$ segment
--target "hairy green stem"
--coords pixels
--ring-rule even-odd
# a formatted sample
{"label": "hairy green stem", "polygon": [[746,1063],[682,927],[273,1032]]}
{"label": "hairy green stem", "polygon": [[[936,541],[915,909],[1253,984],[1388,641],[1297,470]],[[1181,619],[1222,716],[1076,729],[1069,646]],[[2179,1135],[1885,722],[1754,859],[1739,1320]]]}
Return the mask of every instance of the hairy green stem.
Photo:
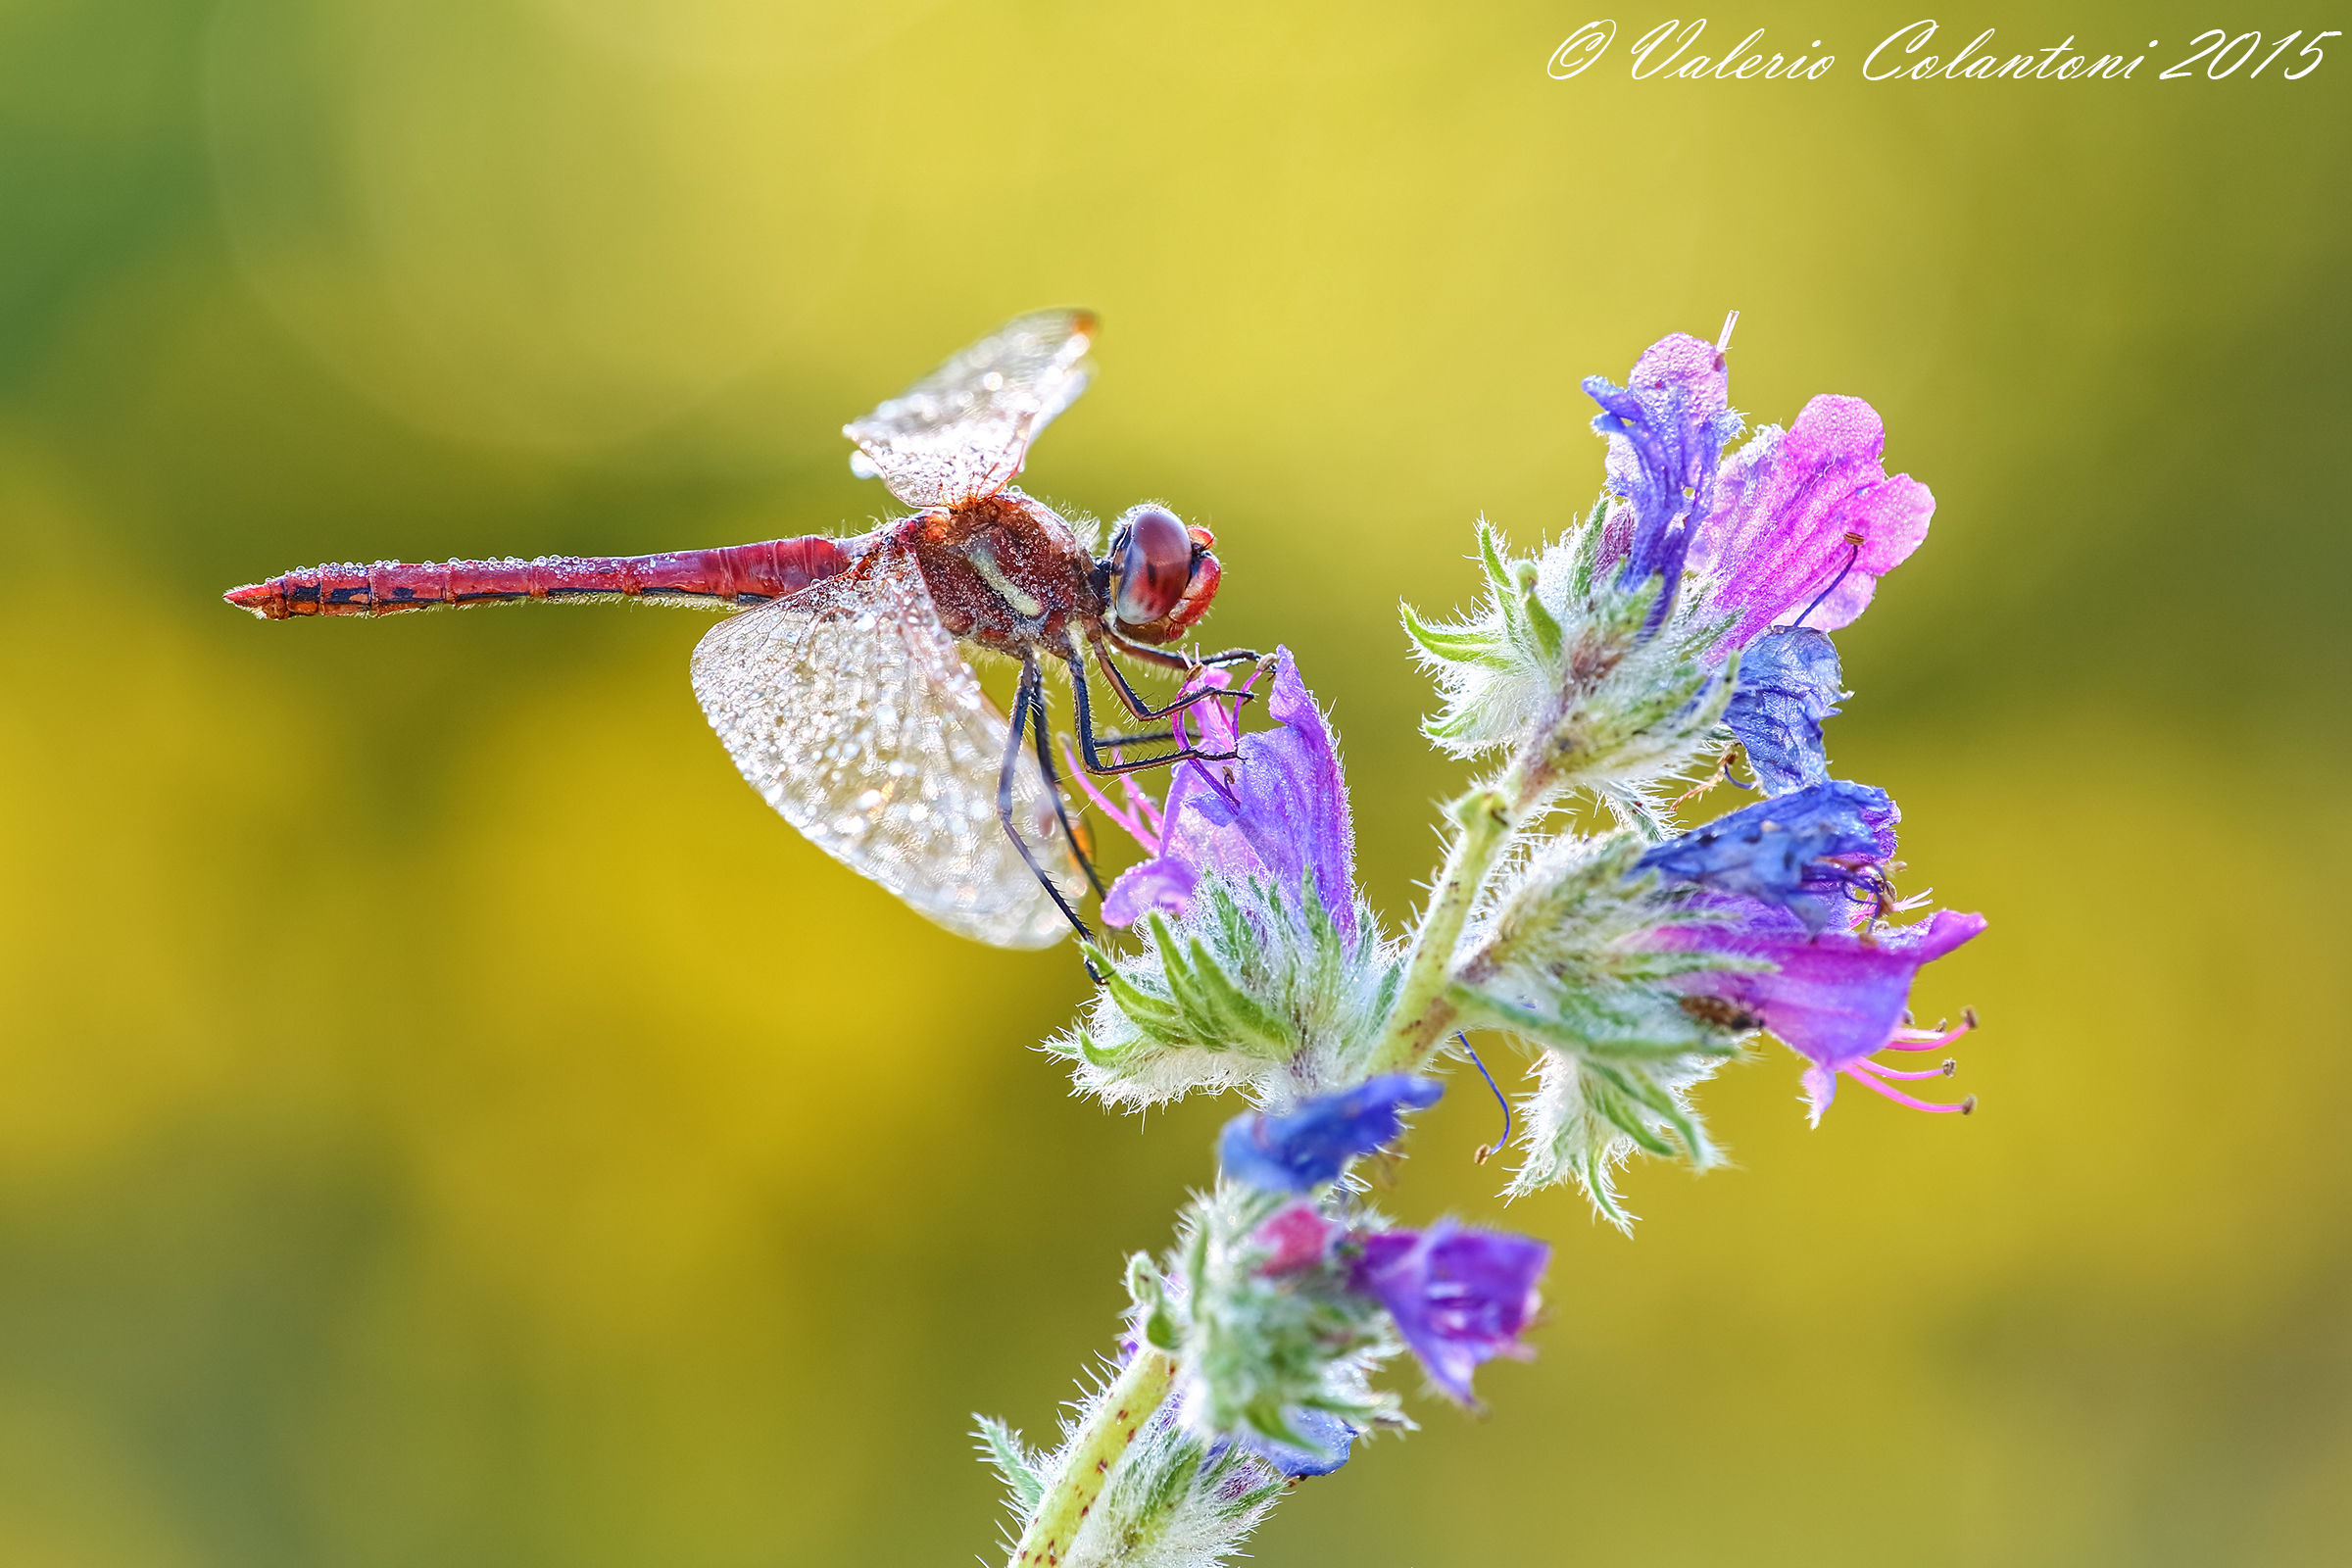
{"label": "hairy green stem", "polygon": [[1010,1557],[1011,1568],[1053,1568],[1063,1559],[1111,1474],[1144,1424],[1168,1396],[1178,1367],[1171,1356],[1146,1344],[1139,1348],[1097,1406],[1093,1417],[1066,1445],[1066,1458],[1051,1483]]}
{"label": "hairy green stem", "polygon": [[1406,974],[1388,1021],[1370,1055],[1369,1070],[1374,1073],[1416,1071],[1425,1064],[1450,1027],[1458,1009],[1449,996],[1452,956],[1480,887],[1516,821],[1511,802],[1495,789],[1479,789],[1460,798],[1448,808],[1457,828],[1416,936]]}

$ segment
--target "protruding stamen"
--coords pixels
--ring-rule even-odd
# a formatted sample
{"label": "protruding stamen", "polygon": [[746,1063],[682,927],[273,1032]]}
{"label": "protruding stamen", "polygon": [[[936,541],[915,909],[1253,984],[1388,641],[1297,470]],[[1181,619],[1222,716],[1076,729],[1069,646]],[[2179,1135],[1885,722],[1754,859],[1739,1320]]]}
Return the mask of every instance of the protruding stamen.
{"label": "protruding stamen", "polygon": [[1508,1144],[1511,1133],[1511,1108],[1507,1100],[1484,1065],[1483,1061],[1469,1045],[1465,1033],[1457,1031],[1456,1039],[1464,1053],[1468,1055],[1495,1097],[1503,1111],[1503,1127],[1501,1135],[1495,1143],[1479,1147],[1473,1153],[1474,1162],[1482,1165],[1496,1152]]}
{"label": "protruding stamen", "polygon": [[1905,1027],[1897,1030],[1892,1038],[1881,1049],[1912,1052],[1941,1049],[1961,1039],[1978,1025],[1972,1008],[1964,1010],[1961,1023],[1955,1028],[1929,1030]]}
{"label": "protruding stamen", "polygon": [[1792,626],[1801,626],[1810,615],[1842,582],[1858,562],[1859,552],[1865,540],[1861,533],[1849,531],[1843,537],[1851,546],[1848,560],[1829,584],[1792,622]]}
{"label": "protruding stamen", "polygon": [[1974,1094],[1957,1103],[1927,1102],[1896,1089],[1870,1071],[1867,1063],[1857,1061],[1846,1064],[1842,1071],[1857,1082],[1905,1106],[1927,1112],[1967,1114],[1973,1112],[1977,1102]]}
{"label": "protruding stamen", "polygon": [[1740,313],[1736,309],[1729,312],[1715,347],[1718,368],[1730,347],[1733,333]]}
{"label": "protruding stamen", "polygon": [[[1118,775],[1128,806],[1151,827],[1153,842],[1158,842],[1163,835],[1164,819],[1160,806],[1136,781],[1134,773],[1122,773]],[[1125,761],[1123,752],[1117,752],[1114,759],[1121,762]]]}
{"label": "protruding stamen", "polygon": [[1121,776],[1130,793],[1130,808],[1122,809],[1095,785],[1079,762],[1069,740],[1065,735],[1061,740],[1067,768],[1066,777],[1074,780],[1091,803],[1127,831],[1148,851],[1157,853],[1161,835],[1155,809],[1147,816],[1134,803],[1140,793],[1125,774]]}
{"label": "protruding stamen", "polygon": [[1950,1076],[1956,1071],[1957,1063],[1955,1058],[1946,1058],[1938,1067],[1913,1070],[1891,1068],[1874,1060],[1866,1063],[1875,1073],[1884,1078],[1902,1080],[1919,1080]]}

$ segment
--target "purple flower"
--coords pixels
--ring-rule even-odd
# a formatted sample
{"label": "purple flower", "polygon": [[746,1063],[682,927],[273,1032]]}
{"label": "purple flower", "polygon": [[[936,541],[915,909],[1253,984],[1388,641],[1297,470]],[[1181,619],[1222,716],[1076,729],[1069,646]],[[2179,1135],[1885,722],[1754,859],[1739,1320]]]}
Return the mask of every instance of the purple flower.
{"label": "purple flower", "polygon": [[1787,432],[1767,427],[1723,465],[1690,544],[1689,565],[1711,571],[1718,579],[1705,608],[1739,617],[1715,649],[1717,657],[1743,648],[1769,626],[1802,620],[1828,631],[1849,624],[1871,601],[1877,579],[1907,558],[1926,536],[1935,504],[1928,489],[1905,475],[1888,478],[1881,464],[1886,432],[1877,412],[1860,399],[1825,395],[1812,398]]}
{"label": "purple flower", "polygon": [[1226,1175],[1268,1191],[1303,1193],[1336,1180],[1349,1159],[1380,1148],[1400,1134],[1402,1110],[1433,1104],[1444,1091],[1439,1083],[1405,1074],[1378,1076],[1348,1090],[1303,1101],[1288,1114],[1245,1113],[1225,1125],[1217,1149]]}
{"label": "purple flower", "polygon": [[1753,899],[1723,896],[1707,906],[1730,918],[1726,924],[1666,928],[1659,935],[1667,947],[1767,960],[1777,967],[1767,972],[1705,971],[1676,981],[1685,992],[1725,1002],[1759,1022],[1812,1063],[1803,1076],[1814,1123],[1832,1102],[1840,1073],[1912,1108],[1934,1111],[1971,1111],[1974,1097],[1957,1103],[1925,1102],[1895,1089],[1886,1081],[1942,1077],[1950,1069],[1899,1070],[1871,1059],[1880,1050],[1930,1051],[1947,1046],[1974,1027],[1974,1013],[1964,1013],[1961,1027],[1941,1033],[1909,1027],[1908,1000],[1919,968],[1972,939],[1987,925],[1980,914],[1938,910],[1924,922],[1878,930],[1809,932],[1798,917],[1781,906]]}
{"label": "purple flower", "polygon": [[1723,447],[1741,427],[1741,417],[1728,407],[1728,383],[1722,356],[1714,346],[1684,334],[1670,334],[1644,351],[1622,389],[1597,375],[1585,378],[1584,389],[1604,411],[1592,420],[1594,430],[1608,438],[1607,485],[1626,505],[1612,512],[1603,559],[1625,558],[1619,585],[1631,588],[1662,573],[1667,586],[1652,620],[1661,618],[1682,573],[1696,520],[1708,516]]}
{"label": "purple flower", "polygon": [[1838,656],[1829,636],[1808,626],[1775,628],[1756,639],[1741,655],[1734,693],[1723,718],[1745,750],[1749,765],[1767,794],[1779,796],[1829,778],[1822,725],[1843,696]]}
{"label": "purple flower", "polygon": [[1501,1353],[1524,1358],[1531,1353],[1518,1338],[1540,1304],[1537,1284],[1549,1260],[1549,1246],[1525,1236],[1460,1227],[1442,1219],[1424,1231],[1397,1230],[1364,1236],[1351,1272],[1350,1287],[1381,1301],[1434,1382],[1459,1401],[1472,1402],[1471,1379],[1477,1365]]}
{"label": "purple flower", "polygon": [[1853,783],[1828,780],[1740,808],[1642,854],[1637,867],[1657,870],[1665,879],[1770,903],[1792,912],[1809,932],[1833,923],[1850,927],[1865,913],[1886,907],[1884,868],[1895,852],[1899,811],[1885,791]]}
{"label": "purple flower", "polygon": [[[1206,764],[1187,760],[1173,768],[1165,803],[1155,804],[1139,787],[1127,784],[1127,809],[1116,807],[1077,770],[1072,770],[1091,799],[1138,839],[1152,857],[1119,876],[1101,905],[1103,919],[1112,926],[1129,926],[1155,909],[1181,914],[1203,875],[1269,880],[1297,897],[1311,886],[1348,943],[1356,938],[1351,822],[1348,795],[1332,736],[1287,649],[1279,649],[1266,711],[1278,727],[1238,737],[1231,715],[1212,700],[1186,711],[1198,715],[1198,744],[1215,751],[1239,749],[1238,762]],[[1186,690],[1226,684],[1221,670],[1204,670],[1195,675]],[[1192,738],[1180,721],[1179,738]]]}

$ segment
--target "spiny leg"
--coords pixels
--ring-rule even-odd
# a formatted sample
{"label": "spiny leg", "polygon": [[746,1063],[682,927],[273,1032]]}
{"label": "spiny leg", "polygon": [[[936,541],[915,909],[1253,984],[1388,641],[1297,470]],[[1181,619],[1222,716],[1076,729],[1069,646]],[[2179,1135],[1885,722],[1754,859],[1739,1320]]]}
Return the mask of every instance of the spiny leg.
{"label": "spiny leg", "polygon": [[1063,655],[1071,670],[1076,710],[1075,727],[1084,766],[1088,772],[1100,776],[1109,776],[1168,765],[1182,760],[1220,761],[1236,760],[1238,752],[1211,752],[1193,746],[1148,758],[1108,762],[1101,756],[1099,740],[1094,731],[1090,697],[1082,660],[1075,654]]}
{"label": "spiny leg", "polygon": [[[1060,890],[1040,864],[1037,857],[1017,828],[1013,806],[1014,783],[1032,710],[1040,705],[1040,672],[1033,655],[1024,655],[998,788],[998,812],[1001,824],[1035,876],[1083,942],[1092,943],[1095,936]],[[1087,970],[1099,983],[1102,978],[1088,958]]]}
{"label": "spiny leg", "polygon": [[1227,696],[1243,702],[1254,700],[1254,694],[1205,686],[1183,694],[1169,704],[1154,710],[1133,688],[1107,652],[1110,644],[1141,660],[1189,673],[1206,665],[1258,661],[1262,657],[1250,650],[1231,650],[1201,661],[1111,637],[1095,641],[1096,660],[1111,682],[1121,702],[1133,717],[1148,722],[1165,717],[1201,701]]}
{"label": "spiny leg", "polygon": [[1173,741],[1175,737],[1172,727],[1150,731],[1097,736],[1098,747],[1115,749],[1133,745],[1160,744]]}
{"label": "spiny leg", "polygon": [[1201,667],[1263,662],[1266,656],[1255,650],[1238,648],[1225,650],[1211,655],[1198,656],[1135,641],[1105,626],[1102,638],[1120,650],[1144,662],[1189,672]]}
{"label": "spiny leg", "polygon": [[1034,732],[1035,754],[1064,838],[1098,899],[1104,895],[1105,888],[1070,818],[1051,747],[1046,700],[1042,679],[1031,702],[1030,723]]}

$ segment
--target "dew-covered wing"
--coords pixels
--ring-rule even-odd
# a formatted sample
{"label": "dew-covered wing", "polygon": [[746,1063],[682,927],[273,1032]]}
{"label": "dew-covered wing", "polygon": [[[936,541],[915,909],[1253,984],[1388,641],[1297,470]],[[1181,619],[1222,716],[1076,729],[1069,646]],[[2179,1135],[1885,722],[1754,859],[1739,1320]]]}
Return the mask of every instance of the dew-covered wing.
{"label": "dew-covered wing", "polygon": [[[886,542],[845,574],[722,621],[702,639],[692,659],[693,686],[708,717],[748,783],[819,848],[896,894],[924,915],[956,933],[1005,948],[1044,948],[1068,928],[1000,824],[995,796],[1008,729],[938,619],[916,562],[903,546]],[[1081,875],[1057,830],[1042,772],[1025,747],[1014,779],[1015,815],[1040,859],[1070,892]]]}
{"label": "dew-covered wing", "polygon": [[956,355],[916,385],[843,428],[859,449],[851,466],[862,477],[880,477],[898,500],[914,507],[941,506],[994,494],[1015,477],[1036,435],[1084,389],[1092,369],[1085,362],[1097,324],[1091,312],[1056,309],[1023,316]]}

